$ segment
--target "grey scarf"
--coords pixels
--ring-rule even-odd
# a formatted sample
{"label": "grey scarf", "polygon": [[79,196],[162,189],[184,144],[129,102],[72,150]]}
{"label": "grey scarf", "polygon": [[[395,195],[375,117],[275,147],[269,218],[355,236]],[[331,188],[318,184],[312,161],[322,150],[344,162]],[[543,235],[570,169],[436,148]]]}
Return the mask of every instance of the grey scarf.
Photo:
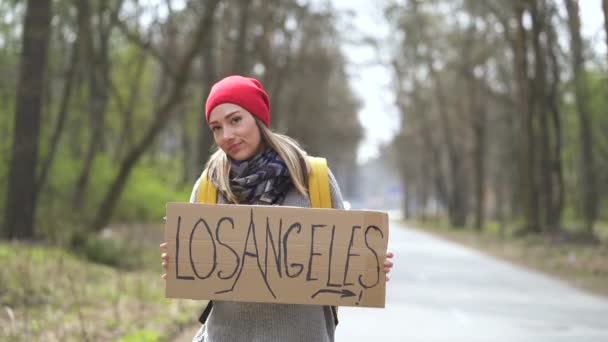
{"label": "grey scarf", "polygon": [[237,198],[239,204],[273,205],[281,203],[289,190],[292,184],[287,166],[275,151],[268,147],[247,161],[237,161],[231,160],[231,168],[229,177],[231,189]]}

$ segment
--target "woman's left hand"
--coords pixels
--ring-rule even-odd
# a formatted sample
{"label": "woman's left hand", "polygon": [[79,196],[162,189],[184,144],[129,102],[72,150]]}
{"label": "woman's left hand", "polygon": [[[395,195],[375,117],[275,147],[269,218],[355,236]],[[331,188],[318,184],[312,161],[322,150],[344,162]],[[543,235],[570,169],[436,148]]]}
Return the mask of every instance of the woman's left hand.
{"label": "woman's left hand", "polygon": [[394,264],[393,263],[390,259],[392,259],[394,255],[393,252],[387,250],[386,257],[384,264],[384,271],[386,275],[386,280],[387,282],[390,280],[388,276],[388,274],[392,268]]}

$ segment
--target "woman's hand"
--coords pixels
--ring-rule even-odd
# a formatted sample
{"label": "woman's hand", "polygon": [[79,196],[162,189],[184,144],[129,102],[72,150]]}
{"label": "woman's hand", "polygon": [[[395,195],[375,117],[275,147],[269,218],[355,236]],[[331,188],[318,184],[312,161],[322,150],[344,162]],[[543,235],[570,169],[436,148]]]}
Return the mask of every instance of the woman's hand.
{"label": "woman's hand", "polygon": [[392,259],[394,255],[393,252],[387,250],[386,258],[384,264],[384,271],[386,275],[386,280],[387,282],[390,280],[388,276],[388,274],[392,268],[394,264],[393,263],[390,259]]}
{"label": "woman's hand", "polygon": [[[161,255],[162,264],[161,262],[161,264],[165,272],[167,271],[167,266],[169,261],[169,257],[167,253],[165,252],[164,251]],[[162,250],[167,250],[167,244],[168,243],[164,242],[160,244],[161,251]],[[163,273],[162,276],[163,279],[166,279],[166,273]]]}

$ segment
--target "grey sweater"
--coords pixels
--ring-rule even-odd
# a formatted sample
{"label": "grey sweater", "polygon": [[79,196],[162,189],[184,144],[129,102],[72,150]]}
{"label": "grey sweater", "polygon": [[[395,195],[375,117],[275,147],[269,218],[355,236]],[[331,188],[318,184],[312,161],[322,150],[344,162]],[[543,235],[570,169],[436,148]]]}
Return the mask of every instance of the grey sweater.
{"label": "grey sweater", "polygon": [[[212,309],[206,324],[202,326],[194,337],[193,342],[204,342],[271,341],[321,341],[333,342],[335,329],[334,319],[330,308],[326,306],[312,305],[249,303],[244,302],[214,301]],[[309,198],[300,194],[293,188],[287,195],[282,204],[283,206],[307,207],[311,206]],[[329,171],[330,190],[333,208],[343,209],[343,201],[339,187],[331,171]],[[196,202],[197,182],[194,186],[190,200],[191,204]],[[218,194],[218,204],[226,203],[225,199]]]}

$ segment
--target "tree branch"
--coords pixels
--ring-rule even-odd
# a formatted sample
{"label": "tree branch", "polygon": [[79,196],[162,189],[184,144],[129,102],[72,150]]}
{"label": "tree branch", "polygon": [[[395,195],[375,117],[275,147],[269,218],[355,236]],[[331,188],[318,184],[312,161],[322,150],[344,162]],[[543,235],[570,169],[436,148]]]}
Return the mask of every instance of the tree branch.
{"label": "tree branch", "polygon": [[174,78],[173,87],[166,101],[157,108],[154,121],[145,134],[143,139],[134,146],[127,154],[121,165],[119,172],[106,193],[96,217],[92,225],[93,231],[98,231],[107,225],[111,217],[113,211],[124,188],[133,167],[147,149],[152,144],[159,133],[166,125],[172,115],[174,106],[178,104],[189,79],[191,68],[193,61],[208,38],[217,6],[220,0],[208,0],[206,3],[205,14],[198,26],[191,45],[180,63]]}
{"label": "tree branch", "polygon": [[147,40],[142,37],[137,33],[130,30],[124,22],[118,19],[117,18],[116,24],[121,32],[129,41],[148,53],[159,63],[165,72],[173,77],[176,77],[176,74],[168,60],[163,56],[161,52],[156,49],[151,42]]}

